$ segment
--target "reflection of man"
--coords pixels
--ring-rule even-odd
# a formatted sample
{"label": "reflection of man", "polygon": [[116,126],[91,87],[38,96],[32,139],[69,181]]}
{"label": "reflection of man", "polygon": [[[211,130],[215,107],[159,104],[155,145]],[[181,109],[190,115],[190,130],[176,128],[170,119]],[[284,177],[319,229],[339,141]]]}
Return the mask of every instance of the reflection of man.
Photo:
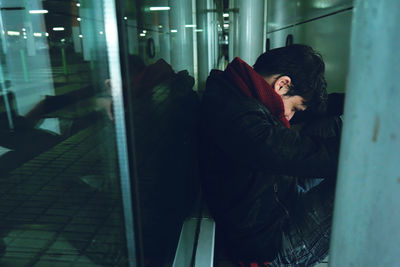
{"label": "reflection of man", "polygon": [[[296,266],[311,266],[327,256],[338,153],[341,122],[337,117],[323,117],[321,113],[326,99],[326,84],[324,76],[324,64],[320,56],[307,46],[295,45],[268,51],[260,56],[255,64],[254,69],[238,58],[232,61],[224,71],[212,71],[208,80],[201,108],[201,156],[200,160],[204,194],[217,225],[217,231],[222,234],[232,255],[244,264],[271,262],[271,265],[292,264]],[[307,110],[320,110],[320,118],[311,120],[302,128],[290,127],[289,121],[297,111]],[[323,181],[317,185],[320,181],[319,177],[324,177]],[[308,189],[304,184],[311,184]]]}

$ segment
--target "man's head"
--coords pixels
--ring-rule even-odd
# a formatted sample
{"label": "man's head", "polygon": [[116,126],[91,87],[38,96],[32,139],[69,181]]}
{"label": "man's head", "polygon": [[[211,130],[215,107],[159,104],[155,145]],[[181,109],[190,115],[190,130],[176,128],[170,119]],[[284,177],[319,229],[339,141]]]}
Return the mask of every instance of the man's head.
{"label": "man's head", "polygon": [[326,87],[326,83],[324,75],[325,65],[320,55],[314,51],[310,46],[296,44],[290,46],[273,49],[260,55],[254,65],[254,70],[262,76],[282,98],[285,108],[285,116],[289,121],[296,111],[308,108],[320,110],[324,109],[327,96]]}

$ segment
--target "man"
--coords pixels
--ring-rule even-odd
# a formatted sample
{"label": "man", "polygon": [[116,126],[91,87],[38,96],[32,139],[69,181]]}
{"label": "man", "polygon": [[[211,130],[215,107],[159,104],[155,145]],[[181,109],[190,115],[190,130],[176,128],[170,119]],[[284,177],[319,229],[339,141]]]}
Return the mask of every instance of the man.
{"label": "man", "polygon": [[[324,64],[321,57],[310,47],[302,45],[294,45],[271,50],[258,57],[253,69],[237,57],[227,67],[225,71],[212,71],[208,79],[202,101],[200,119],[200,166],[204,195],[217,226],[217,232],[221,233],[229,250],[235,259],[245,264],[269,262],[271,266],[280,266],[288,264],[295,266],[310,266],[325,258],[328,251],[336,171],[337,167],[341,122],[338,117],[329,117],[324,108],[326,101],[326,84],[324,76]],[[305,110],[309,113],[302,127],[291,127],[289,122],[295,113]]]}

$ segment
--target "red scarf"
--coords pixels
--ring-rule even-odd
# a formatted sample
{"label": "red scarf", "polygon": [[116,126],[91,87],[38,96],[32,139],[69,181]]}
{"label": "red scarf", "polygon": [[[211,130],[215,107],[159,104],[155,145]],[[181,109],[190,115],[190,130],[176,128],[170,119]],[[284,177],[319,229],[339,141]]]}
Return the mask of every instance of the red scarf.
{"label": "red scarf", "polygon": [[262,76],[257,73],[254,69],[241,59],[236,57],[227,67],[223,73],[226,79],[232,83],[235,87],[239,87],[242,92],[250,98],[254,98],[258,100],[265,106],[269,109],[272,114],[276,117],[288,128],[290,128],[289,122],[284,115],[284,105],[281,96],[277,94],[273,88],[266,82]]}

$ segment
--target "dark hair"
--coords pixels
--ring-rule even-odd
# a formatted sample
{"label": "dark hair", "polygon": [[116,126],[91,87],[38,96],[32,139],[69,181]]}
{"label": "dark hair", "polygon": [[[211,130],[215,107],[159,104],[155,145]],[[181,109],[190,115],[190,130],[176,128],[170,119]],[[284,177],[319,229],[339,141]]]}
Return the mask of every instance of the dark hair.
{"label": "dark hair", "polygon": [[291,96],[298,95],[304,98],[305,103],[309,108],[321,111],[325,109],[327,97],[326,85],[326,81],[324,76],[325,66],[321,55],[316,52],[309,46],[296,44],[290,46],[273,49],[266,52],[259,56],[253,67],[255,71],[265,78],[272,75],[289,76],[291,79],[291,86],[286,94]]}

